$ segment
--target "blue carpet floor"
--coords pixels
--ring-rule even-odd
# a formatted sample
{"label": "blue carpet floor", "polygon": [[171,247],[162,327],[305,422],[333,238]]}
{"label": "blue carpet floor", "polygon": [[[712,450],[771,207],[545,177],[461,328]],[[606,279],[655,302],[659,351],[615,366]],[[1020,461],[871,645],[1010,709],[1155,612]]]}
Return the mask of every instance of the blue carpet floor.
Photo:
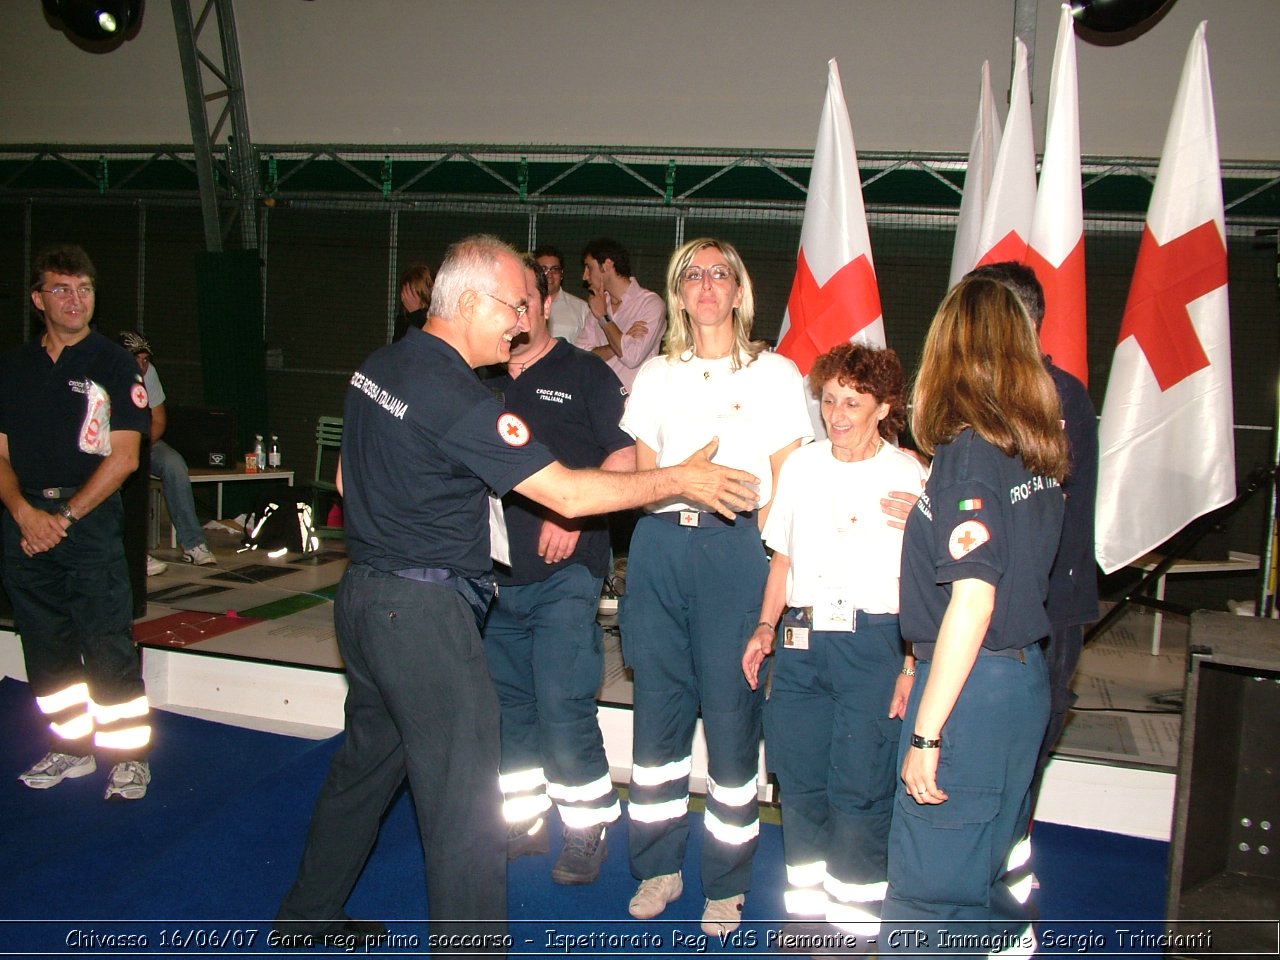
{"label": "blue carpet floor", "polygon": [[[0,687],[0,822],[4,824],[0,856],[0,955],[102,952],[117,955],[267,952],[269,921],[294,876],[314,802],[339,738],[318,742],[256,732],[157,711],[152,767],[155,778],[145,801],[104,803],[105,771],[37,793],[15,779],[43,750],[43,734],[26,685],[7,678]],[[658,923],[640,924],[627,918],[626,903],[635,885],[627,868],[625,819],[609,834],[611,852],[599,882],[587,887],[558,887],[548,878],[559,844],[554,830],[550,855],[518,859],[509,870],[509,902],[517,953],[547,952],[547,930],[578,935],[600,931],[647,933],[664,944],[630,952],[652,958],[735,948],[697,940],[702,901],[696,880],[701,832],[700,816],[695,816],[686,868],[686,891]],[[1167,844],[1040,823],[1036,828],[1036,871],[1041,881],[1037,904],[1043,924],[1080,931],[1098,923],[1108,932],[1119,923],[1157,932],[1164,910]],[[396,932],[425,939],[427,909],[422,855],[410,798],[405,794],[389,811],[377,846],[349,903],[350,915],[388,920]],[[767,931],[781,923],[784,868],[780,827],[763,826],[742,932],[751,938],[736,949],[766,955]],[[148,937],[146,946],[112,950],[128,935]],[[422,956],[422,950],[402,949],[387,952]]]}

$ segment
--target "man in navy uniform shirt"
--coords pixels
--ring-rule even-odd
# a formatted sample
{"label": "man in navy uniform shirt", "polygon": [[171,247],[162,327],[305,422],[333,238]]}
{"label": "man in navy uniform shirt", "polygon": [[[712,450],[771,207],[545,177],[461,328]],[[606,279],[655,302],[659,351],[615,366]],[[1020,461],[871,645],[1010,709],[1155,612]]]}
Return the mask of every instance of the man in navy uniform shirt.
{"label": "man in navy uniform shirt", "polygon": [[[508,834],[508,859],[549,850],[544,814],[555,800],[566,840],[551,875],[556,882],[572,885],[595,882],[607,853],[606,826],[621,816],[597,719],[596,697],[603,675],[602,631],[595,618],[609,559],[609,531],[603,517],[570,521],[513,491],[502,499],[510,546],[510,567],[497,569],[499,593],[483,630],[489,666],[502,708],[502,783]],[[620,380],[600,357],[551,336],[549,329],[548,276],[536,260],[525,258],[529,330],[513,342],[506,375],[488,383],[502,394],[506,408],[521,417],[564,464],[630,472],[635,469],[635,442],[619,427],[625,400]]]}
{"label": "man in navy uniform shirt", "polygon": [[479,629],[494,592],[488,533],[488,493],[516,491],[568,518],[645,504],[681,492],[727,515],[755,506],[751,475],[710,464],[714,442],[676,468],[624,474],[568,467],[556,461],[523,418],[505,409],[473,369],[509,360],[512,341],[529,327],[524,263],[511,247],[493,237],[477,236],[451,246],[438,272],[426,323],[368,357],[351,378],[344,408],[345,426],[338,480],[343,496],[349,564],[335,599],[335,629],[347,671],[346,734],[318,800],[298,877],[281,906],[273,939],[285,945],[306,945],[327,937],[329,942],[374,945],[385,931],[380,923],[350,920],[343,908],[376,839],[382,815],[406,777],[415,802],[425,856],[431,933],[443,950],[500,951],[506,938],[506,838],[499,785],[499,705],[488,673]]}
{"label": "man in navy uniform shirt", "polygon": [[44,321],[44,335],[7,354],[0,363],[0,498],[4,504],[4,580],[22,643],[27,673],[38,707],[49,723],[50,751],[19,778],[26,786],[42,790],[95,772],[96,753],[111,763],[105,798],[136,801],[145,795],[152,776],[147,758],[150,739],[149,706],[132,637],[132,597],[123,541],[123,508],[118,488],[138,466],[142,434],[150,430],[148,400],[137,365],[126,350],[90,329],[95,306],[95,269],[79,246],[60,245],[38,254],[32,272],[31,299]]}

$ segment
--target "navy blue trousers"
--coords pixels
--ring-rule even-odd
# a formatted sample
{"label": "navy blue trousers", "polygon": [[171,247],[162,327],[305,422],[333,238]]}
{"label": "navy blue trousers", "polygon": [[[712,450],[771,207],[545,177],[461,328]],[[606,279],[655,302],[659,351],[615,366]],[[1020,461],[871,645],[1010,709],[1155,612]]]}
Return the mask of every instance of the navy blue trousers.
{"label": "navy blue trousers", "polygon": [[527,584],[502,586],[485,622],[484,639],[490,673],[501,705],[502,774],[511,777],[542,769],[546,779],[528,778],[528,786],[505,791],[514,811],[506,819],[514,824],[529,818],[518,812],[520,799],[543,796],[548,786],[559,802],[566,826],[591,826],[616,819],[616,792],[608,781],[609,769],[598,719],[596,698],[603,678],[603,631],[595,620],[603,581],[579,563],[561,568],[546,580]]}
{"label": "navy blue trousers", "polygon": [[[950,798],[940,805],[917,804],[898,783],[890,835],[888,891],[882,912],[881,951],[887,953],[902,951],[941,957],[966,951],[960,943],[941,939],[941,929],[953,935],[982,936],[1003,942],[1029,935],[1030,916],[1002,881],[1011,850],[1025,836],[1029,815],[1029,789],[1049,714],[1048,672],[1039,645],[1031,645],[1018,657],[980,655],[943,730],[937,782]],[[921,696],[927,685],[931,663],[921,660],[904,723],[900,752],[907,750]],[[916,944],[909,939],[918,928],[930,939]]]}
{"label": "navy blue trousers", "polygon": [[335,602],[335,625],[349,685],[345,706],[345,740],[334,757],[316,805],[299,873],[277,915],[284,932],[322,934],[333,931],[347,918],[343,907],[375,842],[383,814],[406,778],[414,800],[425,857],[428,907],[432,933],[504,933],[507,925],[505,832],[498,784],[499,712],[473,610],[451,586],[404,579],[353,563],[342,578]]}
{"label": "navy blue trousers", "polygon": [[[887,851],[902,721],[887,715],[903,662],[903,646],[895,619],[849,632],[810,632],[808,650],[776,646],[770,698],[765,705],[764,720],[767,759],[780,784],[784,823],[784,847],[788,873],[788,893],[824,887],[837,908],[830,917],[873,922],[878,918],[887,872]],[[816,914],[804,906],[812,899],[801,895],[787,898],[788,911],[800,916]]]}
{"label": "navy blue trousers", "polygon": [[[123,542],[123,507],[119,495],[115,493],[70,528],[67,537],[53,549],[28,558],[21,549],[21,529],[6,510],[3,515],[4,557],[4,583],[14,609],[15,626],[21,638],[28,679],[35,697],[45,696],[86,681],[91,700],[102,706],[124,704],[144,695],[140,658],[132,638],[132,596]],[[51,734],[51,748],[75,753],[80,749]],[[65,502],[30,499],[34,505],[51,513]],[[141,757],[147,752],[144,747],[123,752],[130,757]]]}
{"label": "navy blue trousers", "polygon": [[692,741],[700,709],[707,746],[709,778],[701,872],[702,890],[707,899],[724,899],[749,890],[751,862],[758,843],[758,806],[755,783],[759,762],[761,691],[752,691],[740,670],[742,650],[758,619],[768,567],[755,521],[741,521],[734,527],[683,527],[648,515],[638,522],[630,549],[626,592],[621,602],[620,619],[626,663],[634,669],[633,763],[629,832],[631,868],[638,880],[680,871],[688,837],[687,801]]}

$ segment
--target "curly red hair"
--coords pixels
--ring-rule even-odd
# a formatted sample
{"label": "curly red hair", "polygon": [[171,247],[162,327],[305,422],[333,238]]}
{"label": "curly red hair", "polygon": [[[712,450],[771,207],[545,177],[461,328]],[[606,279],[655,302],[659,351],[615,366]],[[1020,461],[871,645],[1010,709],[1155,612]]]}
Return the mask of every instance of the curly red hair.
{"label": "curly red hair", "polygon": [[880,435],[887,440],[894,441],[906,423],[905,378],[900,360],[895,351],[889,348],[879,349],[860,344],[846,343],[835,347],[815,360],[809,374],[809,384],[814,397],[820,400],[823,387],[834,378],[843,386],[850,386],[859,392],[870,394],[877,402],[889,404],[889,412],[879,424]]}

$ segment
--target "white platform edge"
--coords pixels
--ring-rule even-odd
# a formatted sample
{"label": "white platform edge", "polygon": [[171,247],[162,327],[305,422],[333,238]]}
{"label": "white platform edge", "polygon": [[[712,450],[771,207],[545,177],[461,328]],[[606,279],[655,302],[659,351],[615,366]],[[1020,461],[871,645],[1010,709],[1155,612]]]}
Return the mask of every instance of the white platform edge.
{"label": "white platform edge", "polygon": [[[143,671],[149,697],[154,708],[253,729],[312,739],[331,737],[342,729],[346,680],[340,673],[148,648],[144,650]],[[1176,777],[1172,772],[1150,771],[1054,757],[1047,768],[1036,815],[1036,820],[1163,841],[1170,839]],[[631,759],[631,712],[629,708],[601,705],[599,716],[613,780],[625,784],[629,779]],[[14,633],[0,630],[0,673],[26,682],[20,643]],[[705,791],[706,757],[700,722],[695,736],[692,789]],[[764,772],[763,747],[758,781],[761,799],[772,799]]]}

